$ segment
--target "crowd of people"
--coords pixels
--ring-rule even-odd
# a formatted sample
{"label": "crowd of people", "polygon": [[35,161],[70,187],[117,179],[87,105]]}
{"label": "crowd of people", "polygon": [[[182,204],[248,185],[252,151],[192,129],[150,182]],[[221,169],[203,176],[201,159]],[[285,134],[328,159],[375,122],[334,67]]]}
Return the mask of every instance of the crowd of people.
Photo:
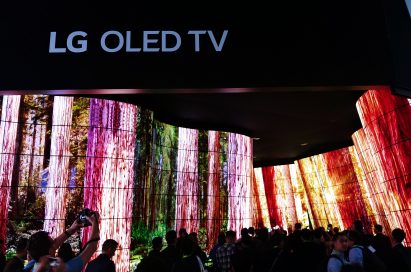
{"label": "crowd of people", "polygon": [[[330,224],[326,229],[321,227],[314,230],[303,228],[300,223],[295,224],[294,229],[286,231],[280,228],[267,229],[242,228],[239,239],[233,230],[220,233],[216,244],[208,254],[201,249],[196,232],[188,233],[184,228],[180,229],[178,234],[173,230],[168,231],[165,236],[167,246],[163,249],[163,237],[155,237],[152,241],[152,250],[141,261],[137,266],[134,272],[206,272],[284,272],[288,271],[329,272],[411,272],[411,249],[404,246],[405,232],[398,228],[393,230],[389,237],[383,234],[383,226],[376,224],[374,228],[374,234],[369,234],[365,232],[361,221],[357,220],[349,230],[341,231]],[[47,232],[41,231],[34,234],[28,239],[21,238],[16,245],[16,255],[0,268],[0,272],[47,272],[51,271],[64,272],[115,272],[115,263],[111,260],[119,244],[110,238],[103,243],[101,253],[95,260],[89,261],[97,249],[99,238],[98,213],[87,217],[92,229],[89,241],[84,245],[80,253],[75,255],[66,239],[83,226],[77,221],[67,230],[55,239],[51,239]],[[4,256],[0,261],[4,264]],[[29,262],[24,262],[28,256]]]}
{"label": "crowd of people", "polygon": [[142,261],[137,267],[136,272],[156,271],[189,272],[213,271],[218,272],[297,272],[301,271],[324,272],[344,272],[348,271],[363,272],[411,272],[411,251],[402,244],[405,237],[404,231],[400,229],[393,230],[391,238],[383,234],[382,225],[375,224],[374,235],[365,233],[361,221],[355,221],[351,229],[340,232],[338,228],[334,228],[330,224],[327,229],[321,227],[314,230],[303,228],[298,222],[293,230],[288,232],[279,228],[271,231],[265,228],[255,230],[253,227],[242,229],[238,240],[234,231],[219,234],[217,243],[210,252],[208,262],[205,254],[199,246],[195,233],[187,234],[184,229],[180,230],[178,239],[175,231],[169,231],[166,235],[167,246],[162,252],[162,237],[156,237],[153,241],[153,250]]}

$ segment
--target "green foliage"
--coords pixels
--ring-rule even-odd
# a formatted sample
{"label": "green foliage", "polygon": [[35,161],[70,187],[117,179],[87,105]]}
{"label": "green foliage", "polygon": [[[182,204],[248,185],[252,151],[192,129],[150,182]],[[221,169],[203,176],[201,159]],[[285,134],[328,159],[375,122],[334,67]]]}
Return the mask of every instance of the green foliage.
{"label": "green foliage", "polygon": [[6,252],[6,260],[10,260],[12,258],[16,255],[16,251],[14,247],[11,247],[7,249]]}
{"label": "green foliage", "polygon": [[133,224],[132,230],[132,234],[131,235],[133,240],[137,241],[137,245],[145,245],[150,248],[152,239],[159,236],[164,237],[166,233],[167,229],[165,224],[163,223],[157,222],[159,223],[155,226],[158,227],[154,230],[150,230],[144,223],[140,221],[140,222]]}

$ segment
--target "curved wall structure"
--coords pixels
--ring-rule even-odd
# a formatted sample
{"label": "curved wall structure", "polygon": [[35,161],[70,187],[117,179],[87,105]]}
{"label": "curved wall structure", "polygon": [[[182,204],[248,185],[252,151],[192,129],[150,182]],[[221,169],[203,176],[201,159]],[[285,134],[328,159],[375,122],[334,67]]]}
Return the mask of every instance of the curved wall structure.
{"label": "curved wall structure", "polygon": [[[256,222],[260,222],[268,216],[271,222],[279,222],[284,229],[288,227],[296,220],[288,219],[282,219],[284,212],[294,205],[289,201],[284,201],[289,194],[294,194],[295,208],[297,212],[297,220],[308,226],[317,227],[321,226],[325,227],[330,223],[342,229],[346,229],[350,227],[354,220],[359,219],[363,222],[366,230],[371,233],[373,224],[377,223],[383,225],[384,231],[388,234],[395,228],[403,228],[407,234],[406,243],[411,244],[411,111],[410,100],[392,95],[389,91],[381,90],[370,90],[363,95],[356,104],[363,127],[352,135],[354,146],[349,147],[302,159],[289,166],[279,166],[259,168],[255,169],[255,188],[265,187],[265,195],[259,194],[258,203],[267,203],[267,212],[263,214],[264,209],[257,209]],[[287,188],[290,180],[276,178],[277,173],[276,169],[285,168],[292,169],[296,177],[292,192],[276,189],[282,187]],[[286,214],[291,218],[295,216],[294,208]],[[302,188],[299,194],[297,188]]]}

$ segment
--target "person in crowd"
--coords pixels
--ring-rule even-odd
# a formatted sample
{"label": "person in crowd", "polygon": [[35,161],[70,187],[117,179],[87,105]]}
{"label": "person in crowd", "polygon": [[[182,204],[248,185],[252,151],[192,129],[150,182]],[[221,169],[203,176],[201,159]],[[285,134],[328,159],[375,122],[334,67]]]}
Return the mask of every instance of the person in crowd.
{"label": "person in crowd", "polygon": [[166,234],[165,238],[167,243],[167,246],[160,254],[163,259],[165,263],[166,269],[167,272],[171,271],[173,266],[177,261],[181,259],[181,252],[178,251],[176,246],[177,242],[177,235],[176,231],[172,230],[171,230],[166,233]]}
{"label": "person in crowd", "polygon": [[60,258],[66,263],[67,262],[75,257],[75,255],[70,244],[71,243],[63,243],[59,249],[57,255]]}
{"label": "person in crowd", "polygon": [[294,228],[294,232],[289,235],[288,242],[289,250],[292,252],[294,252],[296,248],[300,247],[302,243],[301,236],[302,223],[295,223]]}
{"label": "person in crowd", "polygon": [[374,230],[375,236],[373,236],[371,244],[374,249],[376,250],[375,254],[387,265],[389,264],[390,255],[391,247],[391,243],[390,238],[382,233],[383,229],[382,225],[376,224],[374,226]]}
{"label": "person in crowd", "polygon": [[348,243],[349,251],[348,258],[350,263],[359,267],[364,267],[363,247],[360,242],[361,240],[361,234],[356,231],[352,231],[352,230],[347,232]]}
{"label": "person in crowd", "polygon": [[183,255],[182,259],[178,260],[175,264],[172,270],[172,272],[202,272],[204,271],[204,267],[199,257],[194,254],[194,244],[192,240],[188,237],[182,237],[181,240],[181,247]]}
{"label": "person in crowd", "polygon": [[327,226],[327,232],[331,235],[333,236],[334,232],[333,233],[334,229],[333,231],[333,226],[330,222]]}
{"label": "person in crowd", "polygon": [[241,243],[242,240],[251,240],[251,238],[248,232],[248,228],[243,228],[241,229],[240,238],[235,242],[237,243]]}
{"label": "person in crowd", "polygon": [[406,236],[405,232],[401,229],[397,228],[392,231],[392,257],[390,265],[390,271],[401,272],[407,272],[411,271],[411,253],[409,249],[409,248],[404,247],[402,243]]}
{"label": "person in crowd", "polygon": [[178,235],[178,237],[176,245],[177,249],[180,253],[182,256],[182,247],[181,242],[183,239],[183,238],[188,236],[188,234],[185,228],[180,228]]}
{"label": "person in crowd", "polygon": [[116,251],[118,247],[118,242],[112,239],[108,239],[103,243],[102,248],[102,252],[96,259],[87,264],[86,272],[115,272],[115,264],[111,259],[115,254]]}
{"label": "person in crowd", "polygon": [[340,232],[340,233],[335,234],[333,238],[334,248],[328,260],[327,268],[327,272],[341,272],[344,266],[348,265],[350,263],[346,260],[345,255],[346,250],[347,252],[348,246],[348,241],[347,237],[345,233]]}
{"label": "person in crowd", "polygon": [[17,241],[16,248],[16,254],[13,258],[8,261],[3,271],[4,272],[23,272],[24,266],[24,261],[26,260],[27,256],[27,247],[28,239],[26,238],[21,238]]}
{"label": "person in crowd", "polygon": [[[302,242],[299,247],[295,248],[294,257],[293,267],[296,267],[295,271],[315,271],[319,263],[326,258],[324,246],[320,243],[313,242],[313,233],[307,229],[303,229],[301,232],[301,236]],[[321,229],[318,230],[319,234],[320,232],[322,237]]]}
{"label": "person in crowd", "polygon": [[253,227],[249,227],[248,229],[248,233],[251,238],[254,238],[255,236],[255,228]]}
{"label": "person in crowd", "polygon": [[4,252],[3,254],[4,244],[5,244],[3,240],[1,238],[0,240],[0,272],[2,272],[3,271],[6,264],[6,258]]}
{"label": "person in crowd", "polygon": [[217,250],[216,258],[217,260],[217,266],[220,272],[228,272],[230,271],[232,266],[231,261],[231,257],[235,252],[235,247],[236,235],[235,231],[226,231],[226,243]]}
{"label": "person in crowd", "polygon": [[145,257],[137,267],[135,271],[136,272],[147,272],[162,271],[166,271],[166,265],[165,261],[162,257],[161,254],[161,250],[163,246],[163,238],[161,237],[156,237],[152,239],[152,249],[149,254],[149,255]]}
{"label": "person in crowd", "polygon": [[[51,270],[50,266],[52,263],[50,257],[54,256],[57,249],[62,245],[65,240],[80,228],[84,226],[76,221],[76,220],[69,229],[65,231],[54,240],[44,231],[40,231],[33,234],[29,239],[27,248],[30,256],[34,259],[35,263],[33,270],[33,272],[46,272]],[[92,229],[90,239],[86,244],[80,255],[65,263],[59,258],[58,259],[57,265],[54,269],[55,271],[74,272],[80,272],[97,249],[99,237],[98,212],[86,217],[91,224]]]}
{"label": "person in crowd", "polygon": [[197,233],[193,232],[191,232],[188,237],[193,241],[194,247],[194,254],[197,256],[201,259],[203,266],[207,260],[207,256],[205,252],[203,251],[199,245]]}
{"label": "person in crowd", "polygon": [[217,262],[216,255],[219,248],[224,245],[225,241],[226,241],[226,237],[224,232],[220,232],[217,239],[217,243],[212,249],[210,252],[209,256],[212,261],[213,265],[213,271],[218,271],[217,268]]}

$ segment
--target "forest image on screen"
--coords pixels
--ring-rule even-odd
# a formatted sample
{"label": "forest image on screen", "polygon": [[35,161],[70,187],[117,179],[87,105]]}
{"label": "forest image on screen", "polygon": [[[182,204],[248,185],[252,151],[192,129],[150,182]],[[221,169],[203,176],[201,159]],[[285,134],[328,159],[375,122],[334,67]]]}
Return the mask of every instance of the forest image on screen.
{"label": "forest image on screen", "polygon": [[[40,95],[0,95],[1,114],[0,131],[0,239],[7,242],[1,250],[12,256],[18,237],[28,237],[39,230],[45,230],[54,238],[72,224],[84,207],[100,212],[99,224],[101,241],[95,256],[101,252],[102,240],[113,239],[120,243],[114,259],[117,271],[133,271],[137,263],[149,252],[152,238],[159,236],[164,237],[167,231],[183,229],[197,233],[200,247],[207,252],[214,246],[220,231],[234,230],[239,238],[242,227],[248,227],[289,230],[298,221],[305,227],[318,228],[331,224],[341,230],[350,228],[354,220],[361,220],[366,230],[371,234],[373,224],[381,224],[386,235],[396,228],[401,228],[406,232],[405,245],[411,245],[411,100],[393,95],[388,90],[370,90],[363,95],[356,104],[362,128],[352,134],[353,145],[321,154],[296,160],[291,164],[253,168],[253,145],[250,137],[235,133],[178,127],[156,120],[154,112],[132,104],[95,98]],[[68,240],[77,253],[90,237],[90,228],[83,228],[81,232],[74,235]]]}
{"label": "forest image on screen", "polygon": [[[251,190],[252,168],[252,143],[250,138],[239,134],[191,129],[172,126],[155,120],[152,112],[130,104],[102,99],[37,95],[2,96],[0,136],[1,152],[0,168],[2,175],[0,201],[0,238],[6,240],[10,248],[19,236],[27,236],[43,228],[54,237],[61,233],[73,222],[84,207],[100,212],[100,240],[111,238],[119,242],[119,247],[114,258],[118,271],[130,271],[130,265],[145,254],[152,238],[156,236],[164,236],[167,230],[185,227],[188,232],[197,232],[201,246],[209,249],[215,242],[220,230],[232,229],[239,233],[242,226],[252,226]],[[80,236],[74,236],[69,240],[74,248],[79,248],[79,244],[86,242],[89,236],[89,228],[84,228]]]}

